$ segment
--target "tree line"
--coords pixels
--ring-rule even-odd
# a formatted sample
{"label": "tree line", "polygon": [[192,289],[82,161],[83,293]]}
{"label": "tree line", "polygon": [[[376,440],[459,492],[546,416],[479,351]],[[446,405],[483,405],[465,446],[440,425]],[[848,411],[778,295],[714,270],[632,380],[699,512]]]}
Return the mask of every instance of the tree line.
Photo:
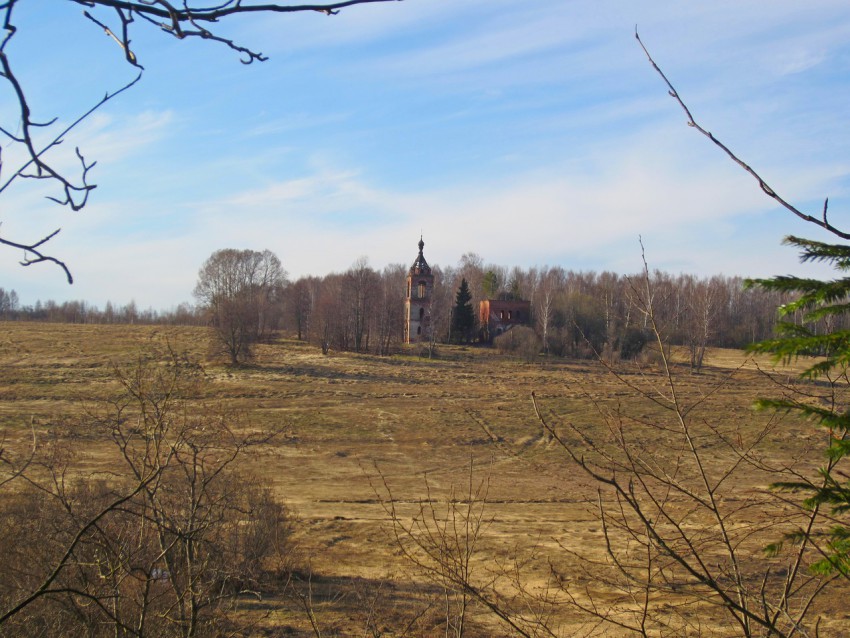
{"label": "tree line", "polygon": [[[214,252],[202,267],[194,294],[197,304],[183,303],[168,311],[140,310],[133,301],[123,306],[108,302],[103,309],[84,301],[40,302],[22,307],[15,291],[0,290],[0,318],[11,320],[87,323],[149,323],[179,325],[210,325],[216,328],[222,347],[234,363],[250,356],[251,344],[266,339],[279,330],[317,345],[325,352],[332,350],[388,355],[403,341],[405,279],[409,268],[402,264],[391,264],[378,271],[362,256],[344,272],[289,280],[279,258],[270,251],[224,249]],[[531,302],[531,323],[539,350],[553,356],[589,357],[611,352],[628,359],[640,351],[647,338],[646,319],[638,304],[645,275],[626,276],[611,272],[574,271],[558,266],[513,268],[487,263],[477,254],[467,252],[455,266],[432,266],[435,282],[430,305],[434,343],[447,342],[457,338],[452,329],[457,294],[463,280],[467,282],[473,310],[482,299],[522,299]],[[649,274],[656,317],[672,344],[688,346],[693,366],[700,367],[707,346],[742,348],[773,336],[777,320],[776,308],[791,302],[794,293],[747,286],[741,277],[717,275],[703,278],[687,274],[674,275],[657,270]],[[812,329],[824,331],[841,327],[842,317],[827,317]],[[476,312],[473,338],[481,330]]]}
{"label": "tree line", "polygon": [[205,320],[196,307],[188,303],[182,303],[170,310],[142,309],[133,301],[122,305],[109,301],[102,307],[83,300],[73,300],[58,302],[52,300],[38,301],[31,305],[20,305],[17,293],[13,290],[7,291],[0,287],[0,318],[6,320],[35,321],[58,323],[101,324],[152,324],[175,325],[203,325]]}
{"label": "tree line", "polygon": [[[469,294],[463,297],[474,310],[483,299],[522,299],[531,302],[530,328],[534,331],[541,351],[557,356],[592,357],[607,353],[628,358],[638,353],[650,335],[645,314],[640,311],[643,285],[651,286],[656,317],[672,344],[688,346],[693,367],[700,367],[707,346],[742,348],[773,336],[777,320],[776,308],[792,301],[793,293],[747,286],[743,278],[718,275],[704,278],[686,274],[674,275],[660,271],[632,276],[571,270],[560,267],[511,268],[487,263],[476,253],[466,253],[455,266],[433,265],[434,285],[430,301],[432,343],[457,340],[458,292],[466,280]],[[363,256],[345,271],[320,277],[308,276],[289,281],[284,270],[260,297],[265,299],[262,313],[254,315],[258,339],[278,328],[327,352],[331,349],[384,355],[392,353],[403,340],[405,282],[409,267],[394,263],[378,271]],[[822,332],[836,328],[842,317],[831,317],[812,327]],[[462,339],[481,333],[477,311],[472,329]],[[212,308],[209,296],[197,296],[203,310]],[[214,260],[227,251],[218,251],[209,260]],[[246,291],[259,284],[246,282]]]}

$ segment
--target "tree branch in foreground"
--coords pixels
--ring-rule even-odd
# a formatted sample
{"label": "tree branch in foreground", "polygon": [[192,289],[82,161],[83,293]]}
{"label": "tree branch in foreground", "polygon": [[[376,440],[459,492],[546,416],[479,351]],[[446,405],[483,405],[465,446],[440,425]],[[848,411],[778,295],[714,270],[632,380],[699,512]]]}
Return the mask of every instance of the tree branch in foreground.
{"label": "tree branch in foreground", "polygon": [[[19,150],[22,156],[21,164],[6,171],[8,177],[0,181],[0,195],[20,178],[44,180],[58,189],[59,196],[47,196],[51,201],[77,212],[85,207],[96,185],[89,182],[89,172],[97,162],[87,163],[80,149],[74,149],[80,164],[78,177],[70,177],[44,157],[49,151],[59,146],[69,132],[107,102],[136,84],[144,69],[131,46],[131,36],[139,18],[142,25],[149,25],[178,39],[197,38],[214,41],[238,53],[244,65],[268,59],[260,51],[245,46],[214,31],[211,25],[219,25],[222,20],[237,15],[262,15],[313,11],[333,16],[345,8],[357,5],[401,0],[347,0],[336,2],[305,4],[268,3],[250,4],[241,0],[226,0],[214,6],[194,6],[187,0],[175,5],[167,0],[69,0],[84,7],[83,15],[119,45],[127,62],[138,70],[138,75],[118,90],[108,94],[56,135],[48,134],[49,141],[42,145],[38,133],[54,126],[59,118],[42,121],[35,120],[26,89],[18,79],[9,56],[8,46],[19,29],[13,22],[13,13],[20,0],[0,0],[0,20],[2,24],[0,35],[0,82],[6,82],[14,95],[15,113],[10,121],[0,124],[0,136],[8,140],[7,150],[11,147]],[[74,282],[69,269],[63,261],[44,252],[44,245],[59,233],[58,229],[33,243],[0,238],[0,245],[24,250],[25,255],[20,264],[24,266],[50,261],[62,268],[69,284]],[[3,171],[5,158],[0,154],[0,175]]]}
{"label": "tree branch in foreground", "polygon": [[735,154],[732,150],[696,121],[690,110],[673,85],[652,57],[636,30],[635,37],[651,65],[667,85],[669,95],[676,100],[687,116],[687,124],[706,137],[724,152],[727,156],[755,179],[764,193],[773,199],[783,207],[804,221],[814,224],[843,239],[850,240],[850,232],[846,232],[832,225],[828,219],[828,197],[824,201],[823,209],[820,218],[805,213],[779,195],[764,179],[759,173]]}

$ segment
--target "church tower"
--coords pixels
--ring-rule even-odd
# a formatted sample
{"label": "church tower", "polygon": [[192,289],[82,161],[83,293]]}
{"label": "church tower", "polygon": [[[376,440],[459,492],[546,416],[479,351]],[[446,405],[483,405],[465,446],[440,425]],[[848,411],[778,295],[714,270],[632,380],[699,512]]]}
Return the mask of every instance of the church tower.
{"label": "church tower", "polygon": [[418,255],[410,269],[406,281],[404,342],[409,344],[428,340],[431,335],[431,302],[434,278],[423,254],[424,242],[420,237]]}

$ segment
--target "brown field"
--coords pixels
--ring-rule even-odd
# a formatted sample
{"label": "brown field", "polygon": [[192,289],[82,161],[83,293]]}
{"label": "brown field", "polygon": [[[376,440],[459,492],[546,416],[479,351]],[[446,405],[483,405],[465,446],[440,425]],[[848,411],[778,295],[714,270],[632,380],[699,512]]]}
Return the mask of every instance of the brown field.
{"label": "brown field", "polygon": [[[169,347],[203,361],[209,381],[204,402],[222,404],[242,414],[245,428],[280,431],[271,444],[251,451],[244,462],[268,481],[296,514],[299,573],[312,573],[315,614],[326,635],[402,635],[401,627],[440,592],[400,556],[385,509],[385,480],[403,517],[412,515],[426,496],[426,480],[434,499],[465,493],[471,463],[475,482],[490,477],[477,567],[479,575],[527,558],[522,577],[529,588],[546,584],[546,558],[568,571],[573,561],[563,547],[585,556],[604,556],[603,536],[595,511],[596,487],[571,464],[562,449],[546,437],[530,399],[534,391],[543,415],[560,431],[571,423],[599,437],[605,431],[600,412],[617,409],[647,421],[670,418],[660,407],[639,397],[624,381],[644,388],[661,387],[664,381],[656,368],[619,367],[619,380],[597,362],[547,360],[529,365],[486,349],[439,346],[439,359],[422,359],[413,352],[385,358],[339,353],[322,356],[317,348],[284,338],[259,347],[253,364],[233,370],[206,360],[207,332],[197,328],[0,323],[0,426],[9,441],[23,446],[29,439],[31,422],[37,434],[62,415],[78,414],[117,392],[112,367],[130,364],[139,353]],[[777,387],[759,368],[770,369],[765,359],[757,364],[739,352],[712,351],[702,375],[677,370],[677,387],[685,402],[700,402],[692,416],[739,429],[744,437],[766,419],[750,409],[755,396],[777,394]],[[271,594],[259,602],[245,602],[245,613],[255,616],[257,635],[311,635],[305,613],[292,602]],[[776,463],[799,456],[822,443],[817,432],[804,424],[786,422],[763,442],[763,453]],[[113,454],[107,441],[89,441],[77,461],[87,472],[107,471]],[[586,621],[565,607],[552,622],[559,636],[575,635]],[[472,619],[477,635],[510,635],[491,615],[477,608]],[[828,597],[820,635],[834,635],[850,615],[831,610]],[[736,494],[758,493],[767,487],[762,475],[746,474],[736,479]],[[366,632],[368,614],[380,618],[379,631]],[[706,628],[724,622],[717,610],[703,621]],[[804,460],[813,469],[821,460],[814,450]],[[670,445],[660,433],[657,441],[643,441],[646,446]],[[407,635],[438,635],[418,628]],[[752,511],[754,522],[768,513]],[[712,450],[712,440],[699,443]]]}

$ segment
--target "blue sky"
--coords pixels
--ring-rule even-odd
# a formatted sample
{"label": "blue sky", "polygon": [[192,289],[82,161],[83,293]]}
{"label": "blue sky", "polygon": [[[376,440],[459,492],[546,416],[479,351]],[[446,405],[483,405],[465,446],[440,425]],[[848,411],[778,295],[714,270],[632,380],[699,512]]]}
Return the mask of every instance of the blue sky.
{"label": "blue sky", "polygon": [[[559,265],[569,269],[632,273],[640,269],[640,235],[651,267],[673,272],[758,276],[819,271],[798,265],[795,253],[779,243],[788,233],[829,239],[776,207],[745,174],[691,128],[634,40],[634,26],[700,121],[760,171],[787,199],[816,214],[828,195],[834,224],[848,228],[850,61],[850,11],[845,2],[737,1],[694,2],[534,0],[408,0],[351,8],[332,18],[317,13],[244,18],[220,25],[220,32],[269,55],[268,62],[244,66],[233,52],[208,42],[178,41],[138,23],[134,50],[146,69],[142,82],[95,114],[53,156],[60,165],[72,167],[74,145],[97,162],[93,200],[80,214],[47,203],[38,184],[23,183],[0,197],[2,232],[11,238],[30,239],[61,226],[51,250],[69,264],[77,282],[68,287],[60,271],[48,265],[19,268],[14,251],[0,250],[0,286],[17,290],[24,304],[41,299],[84,299],[102,306],[107,300],[163,309],[190,300],[199,266],[216,248],[272,249],[293,277],[344,270],[363,255],[374,268],[412,261],[421,231],[430,263],[454,265],[466,251],[503,266]],[[17,36],[8,51],[39,116],[67,121],[134,75],[118,48],[70,2],[25,0],[16,12]],[[0,119],[11,128],[9,92],[0,96]],[[14,153],[4,144],[4,174],[10,170]]]}

